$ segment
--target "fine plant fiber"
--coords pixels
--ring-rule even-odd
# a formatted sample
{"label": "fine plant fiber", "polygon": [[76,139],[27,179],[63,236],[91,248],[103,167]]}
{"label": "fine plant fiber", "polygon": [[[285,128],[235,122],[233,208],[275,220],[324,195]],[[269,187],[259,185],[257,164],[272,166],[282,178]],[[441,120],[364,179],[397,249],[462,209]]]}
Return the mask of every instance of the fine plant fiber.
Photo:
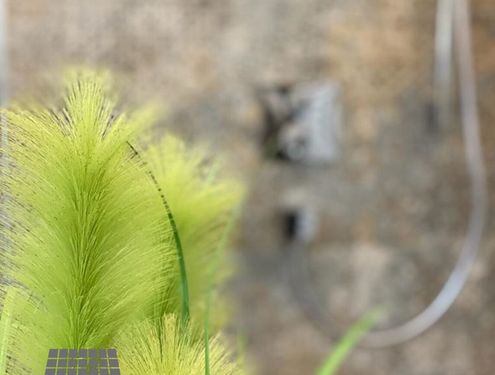
{"label": "fine plant fiber", "polygon": [[[188,323],[190,317],[189,296],[189,292],[187,272],[185,264],[184,253],[180,237],[175,220],[174,216],[171,210],[166,197],[153,172],[149,167],[147,163],[133,145],[129,143],[129,145],[135,154],[141,161],[152,183],[160,197],[169,224],[173,234],[173,243],[177,251],[178,265],[180,277],[181,303],[181,319],[182,323]],[[165,302],[167,297],[160,292],[157,303],[158,313],[156,317],[161,324],[163,314],[165,313]]]}
{"label": "fine plant fiber", "polygon": [[159,197],[146,183],[142,166],[135,159],[128,145],[153,116],[148,110],[129,115],[115,115],[115,103],[111,98],[107,76],[88,71],[79,71],[68,74],[65,97],[61,109],[34,108],[27,110],[17,107],[3,112],[9,127],[8,149],[11,172],[1,177],[1,189],[8,192],[9,198],[3,205],[10,223],[2,222],[4,240],[2,250],[12,278],[19,287],[11,313],[18,327],[13,334],[14,345],[9,346],[9,355],[34,374],[42,373],[49,348],[107,348],[121,327],[143,320],[153,311],[157,294],[167,285],[176,281],[176,255],[170,245],[171,227],[163,221],[163,210]]}
{"label": "fine plant fiber", "polygon": [[16,324],[13,318],[12,313],[13,304],[15,300],[16,289],[11,288],[4,284],[1,284],[0,289],[2,296],[2,309],[0,317],[0,374],[6,374],[11,364],[8,359],[8,349],[12,343],[12,334]]}
{"label": "fine plant fiber", "polygon": [[[159,333],[155,324],[149,320],[134,325],[116,340],[116,345],[120,358],[120,366],[123,374],[142,375],[161,375],[165,374],[182,375],[201,375],[205,373],[204,351],[203,342],[197,340],[190,326],[181,324],[177,316],[171,314],[163,316],[162,329]],[[231,354],[218,336],[210,338],[210,359],[211,373],[217,375],[240,375],[244,373],[240,365],[232,361]]]}
{"label": "fine plant fiber", "polygon": [[[174,232],[180,237],[171,244],[178,252],[178,258],[185,261],[176,263],[179,268],[178,276],[172,284],[166,285],[159,299],[163,309],[151,316],[149,320],[131,328],[126,327],[116,346],[128,357],[133,344],[133,338],[139,337],[139,345],[149,347],[157,346],[151,355],[142,357],[140,373],[146,373],[157,367],[164,371],[171,339],[167,340],[166,316],[181,316],[181,325],[190,347],[194,341],[194,350],[201,348],[201,357],[194,356],[196,364],[192,368],[201,368],[207,375],[216,369],[215,360],[215,339],[210,339],[210,313],[214,293],[217,289],[218,283],[224,279],[226,274],[223,268],[227,265],[225,251],[234,225],[237,221],[242,191],[239,184],[220,175],[220,164],[209,159],[206,152],[199,148],[186,149],[185,144],[176,137],[169,135],[157,146],[140,153],[131,145],[136,154],[145,167],[151,183],[162,199],[166,214]],[[184,303],[178,299],[177,288],[184,290],[183,284],[193,286],[190,302],[194,309],[191,321],[184,320]],[[203,322],[203,341],[201,337],[200,322]],[[215,313],[221,312],[221,308],[216,303]]]}
{"label": "fine plant fiber", "polygon": [[317,375],[333,375],[340,367],[351,351],[359,342],[373,327],[376,323],[379,312],[378,310],[366,314],[352,326],[344,336],[337,344],[330,354],[325,360],[323,364],[317,372]]}
{"label": "fine plant fiber", "polygon": [[[166,135],[158,145],[149,148],[143,153],[149,166],[166,197],[175,221],[182,245],[188,280],[192,329],[201,333],[204,319],[209,291],[216,291],[219,284],[226,279],[230,266],[227,254],[222,249],[220,257],[215,256],[219,247],[226,247],[228,239],[225,232],[234,219],[232,213],[240,204],[243,194],[241,185],[235,180],[224,177],[221,173],[222,169],[221,163],[217,158],[213,159],[205,149],[198,147],[189,148],[179,139],[171,135]],[[177,292],[181,281],[179,277],[165,289],[164,312],[175,314],[181,310],[180,296]],[[220,325],[225,315],[225,305],[217,298],[211,314],[215,317],[211,323],[212,330]],[[208,272],[214,268],[214,275]],[[178,270],[174,274],[181,274]]]}

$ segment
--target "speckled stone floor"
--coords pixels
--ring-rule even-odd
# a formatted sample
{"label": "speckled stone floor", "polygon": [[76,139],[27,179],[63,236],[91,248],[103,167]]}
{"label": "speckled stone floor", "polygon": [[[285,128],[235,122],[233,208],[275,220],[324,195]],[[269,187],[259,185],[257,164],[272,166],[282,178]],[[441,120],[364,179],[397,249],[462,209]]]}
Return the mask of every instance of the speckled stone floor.
{"label": "speckled stone floor", "polygon": [[[70,62],[109,67],[117,74],[131,104],[157,98],[170,115],[159,127],[168,127],[194,141],[201,140],[230,155],[231,166],[249,182],[250,192],[238,242],[239,275],[231,282],[235,303],[234,328],[245,336],[248,356],[259,375],[293,375],[312,374],[333,343],[314,329],[295,304],[285,280],[284,265],[286,260],[278,215],[281,198],[293,190],[300,190],[310,204],[318,208],[320,223],[317,238],[307,254],[318,294],[334,320],[336,333],[348,327],[358,315],[377,304],[388,307],[383,326],[405,320],[425,306],[435,295],[454,264],[464,233],[469,202],[460,125],[454,121],[447,130],[431,127],[431,82],[435,0],[232,0],[218,1],[196,0],[84,0],[25,0],[9,2],[9,34],[12,88],[16,98],[38,93],[58,70]],[[490,219],[483,243],[481,256],[460,298],[439,325],[408,344],[381,350],[357,349],[343,367],[341,374],[462,375],[492,375],[495,355],[494,223]],[[263,159],[260,150],[262,123],[255,89],[280,82],[301,82],[332,79],[341,83],[346,111],[340,162],[317,169],[286,165]],[[476,59],[485,151],[491,188],[495,180],[495,105],[495,3],[491,0],[474,0],[473,15]],[[489,212],[493,214],[494,200],[490,200]]]}

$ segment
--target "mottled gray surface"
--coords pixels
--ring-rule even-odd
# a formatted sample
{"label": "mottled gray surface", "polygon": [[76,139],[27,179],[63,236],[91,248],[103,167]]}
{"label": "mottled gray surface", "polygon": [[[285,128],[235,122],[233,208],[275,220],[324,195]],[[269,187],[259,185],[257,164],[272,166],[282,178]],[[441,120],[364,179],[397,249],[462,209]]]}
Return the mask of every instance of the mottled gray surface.
{"label": "mottled gray surface", "polygon": [[[463,237],[469,205],[460,126],[454,123],[449,129],[437,130],[430,125],[430,91],[435,1],[385,0],[61,0],[9,0],[12,89],[17,96],[36,91],[50,75],[68,63],[88,63],[111,68],[118,75],[131,103],[159,99],[168,110],[166,124],[192,140],[206,139],[217,148],[231,153],[230,164],[250,181],[251,192],[242,227],[239,247],[240,275],[232,284],[239,304],[233,322],[246,337],[249,357],[259,374],[311,375],[330,348],[331,342],[314,330],[294,303],[286,284],[283,266],[285,261],[278,212],[282,199],[296,189],[317,209],[321,220],[317,238],[309,252],[312,274],[322,300],[335,322],[335,332],[344,330],[362,313],[378,303],[388,308],[383,325],[399,322],[416,313],[434,297],[452,267]],[[495,353],[493,334],[495,327],[493,224],[490,220],[480,258],[463,293],[447,316],[433,329],[410,343],[386,350],[356,349],[343,368],[341,374],[480,375],[493,373]],[[342,85],[346,110],[342,160],[334,165],[315,169],[281,164],[261,159],[259,147],[261,115],[254,95],[258,87],[281,82],[301,82],[335,79]],[[475,42],[484,138],[490,181],[493,185],[495,133],[491,125],[495,119],[495,3],[490,0],[475,0],[474,4]]]}

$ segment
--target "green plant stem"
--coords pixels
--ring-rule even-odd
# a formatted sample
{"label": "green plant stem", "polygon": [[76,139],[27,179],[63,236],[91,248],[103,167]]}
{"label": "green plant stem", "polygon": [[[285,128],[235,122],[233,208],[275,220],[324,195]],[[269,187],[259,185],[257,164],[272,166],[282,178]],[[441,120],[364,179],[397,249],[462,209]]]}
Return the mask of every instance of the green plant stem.
{"label": "green plant stem", "polygon": [[146,172],[159,193],[162,203],[166,211],[168,220],[171,226],[178,257],[179,268],[181,283],[181,300],[182,308],[181,323],[184,324],[188,323],[190,318],[190,312],[189,293],[188,280],[186,267],[184,253],[178,229],[171,209],[163,191],[156,178],[149,167],[147,163],[144,159],[131,143],[128,143],[130,147],[137,157],[138,156],[145,168]]}
{"label": "green plant stem", "polygon": [[379,314],[378,311],[373,311],[367,314],[351,327],[351,328],[346,334],[338,343],[336,347],[327,358],[321,367],[317,372],[317,375],[331,375],[335,373],[349,354],[351,350],[355,347],[362,338],[373,326],[376,322]]}

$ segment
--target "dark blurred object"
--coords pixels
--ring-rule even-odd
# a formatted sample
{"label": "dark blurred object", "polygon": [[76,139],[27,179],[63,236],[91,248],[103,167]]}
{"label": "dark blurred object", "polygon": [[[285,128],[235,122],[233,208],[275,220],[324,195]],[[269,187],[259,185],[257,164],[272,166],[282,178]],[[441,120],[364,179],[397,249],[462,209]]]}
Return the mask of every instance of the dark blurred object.
{"label": "dark blurred object", "polygon": [[284,198],[281,204],[281,212],[284,219],[284,235],[287,242],[295,242],[303,244],[308,244],[314,241],[319,225],[319,220],[317,212],[308,201],[307,192],[291,190]]}
{"label": "dark blurred object", "polygon": [[293,85],[291,84],[279,85],[273,88],[260,90],[259,97],[264,116],[264,125],[263,144],[266,155],[281,160],[311,164],[329,163],[338,159],[341,152],[341,138],[343,113],[339,85],[332,82]]}

